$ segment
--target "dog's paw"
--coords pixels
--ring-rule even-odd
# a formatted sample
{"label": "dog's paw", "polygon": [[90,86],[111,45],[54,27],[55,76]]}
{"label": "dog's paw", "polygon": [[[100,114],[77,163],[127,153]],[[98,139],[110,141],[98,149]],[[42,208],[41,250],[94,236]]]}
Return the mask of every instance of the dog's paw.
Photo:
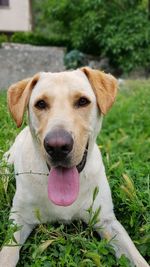
{"label": "dog's paw", "polygon": [[134,263],[135,265],[133,266],[140,267],[150,267],[150,266],[145,260],[142,256],[140,258],[135,260]]}
{"label": "dog's paw", "polygon": [[17,263],[19,259],[19,253],[17,248],[15,247],[3,247],[3,248],[0,253],[0,267],[16,267]]}

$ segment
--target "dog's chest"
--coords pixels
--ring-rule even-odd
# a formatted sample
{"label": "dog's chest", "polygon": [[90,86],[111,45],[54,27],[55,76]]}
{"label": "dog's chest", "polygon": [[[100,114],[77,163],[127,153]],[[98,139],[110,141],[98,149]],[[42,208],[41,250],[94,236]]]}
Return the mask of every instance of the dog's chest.
{"label": "dog's chest", "polygon": [[[17,191],[14,200],[14,206],[19,207],[19,211],[28,223],[33,224],[51,222],[59,221],[68,222],[72,220],[80,217],[80,214],[90,206],[90,199],[92,199],[92,194],[93,190],[88,189],[86,186],[81,183],[80,186],[80,190],[78,198],[73,204],[67,207],[58,206],[52,203],[48,198],[48,184],[47,177],[44,178],[40,176],[36,176],[32,175],[32,178],[27,176],[25,177],[19,178],[19,181],[17,181]],[[83,176],[81,179],[82,180]]]}

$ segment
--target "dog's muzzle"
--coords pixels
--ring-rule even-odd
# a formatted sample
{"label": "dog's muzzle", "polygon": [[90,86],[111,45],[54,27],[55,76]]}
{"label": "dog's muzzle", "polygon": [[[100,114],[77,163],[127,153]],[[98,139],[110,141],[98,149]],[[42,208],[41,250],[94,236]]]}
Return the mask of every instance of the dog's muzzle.
{"label": "dog's muzzle", "polygon": [[[47,134],[44,140],[44,147],[49,157],[52,164],[52,165],[57,166],[62,166],[66,167],[70,165],[70,158],[69,156],[73,148],[74,141],[70,133],[63,129],[57,129],[52,131]],[[85,165],[87,157],[88,148],[88,144],[87,144],[81,161],[76,167],[79,173],[82,171]],[[50,168],[49,163],[47,163],[47,164],[50,170]]]}
{"label": "dog's muzzle", "polygon": [[78,196],[79,192],[80,181],[79,178],[79,174],[83,169],[86,163],[87,154],[88,150],[88,145],[87,145],[82,158],[81,162],[76,166],[71,166],[71,156],[70,154],[73,148],[74,141],[70,133],[69,133],[63,129],[56,129],[49,133],[44,140],[44,146],[47,153],[49,157],[48,162],[50,161],[51,162],[51,166],[47,163],[49,169],[48,182],[48,196],[49,200],[53,202],[55,205],[64,206],[68,206],[74,203]]}

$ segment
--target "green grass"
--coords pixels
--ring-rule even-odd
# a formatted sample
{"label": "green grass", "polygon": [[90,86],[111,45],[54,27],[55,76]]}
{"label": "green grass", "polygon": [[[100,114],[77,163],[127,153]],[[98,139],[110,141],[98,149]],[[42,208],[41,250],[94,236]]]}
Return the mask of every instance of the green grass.
{"label": "green grass", "polygon": [[[150,81],[130,81],[121,88],[116,103],[104,120],[102,132],[98,138],[98,144],[100,145],[106,168],[107,175],[111,186],[116,215],[119,220],[124,226],[140,251],[150,264],[150,166]],[[83,267],[99,266],[106,267],[115,266],[129,267],[130,265],[127,259],[123,256],[120,260],[116,260],[113,250],[108,241],[100,239],[96,234],[92,232],[90,225],[86,228],[84,224],[79,221],[73,223],[69,226],[61,225],[57,224],[53,225],[41,225],[36,228],[21,250],[21,258],[18,266],[30,266],[34,267],[59,266],[69,267],[78,266]],[[1,174],[0,185],[0,245],[2,245],[5,239],[8,226],[8,214],[11,206],[11,202],[15,189],[15,183],[13,175],[8,178]],[[5,151],[9,148],[19,130],[15,126],[7,110],[6,99],[6,95],[3,91],[0,95],[0,160]],[[1,166],[0,172],[4,173],[4,166]],[[8,183],[7,187],[4,181]],[[10,230],[8,235],[11,235]]]}

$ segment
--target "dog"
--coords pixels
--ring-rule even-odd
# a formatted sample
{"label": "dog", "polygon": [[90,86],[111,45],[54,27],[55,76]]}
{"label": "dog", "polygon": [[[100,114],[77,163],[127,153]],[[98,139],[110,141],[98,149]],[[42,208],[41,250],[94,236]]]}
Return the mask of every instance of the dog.
{"label": "dog", "polygon": [[[123,254],[127,256],[133,266],[142,267],[148,267],[148,264],[138,251],[126,231],[116,218],[113,210],[113,206],[110,188],[107,180],[101,155],[98,147],[96,144],[96,138],[101,128],[103,115],[107,113],[115,100],[117,92],[117,81],[112,75],[85,67],[76,70],[57,73],[43,72],[39,73],[32,77],[18,82],[12,85],[8,90],[8,104],[10,112],[18,128],[22,125],[23,118],[26,108],[28,113],[29,126],[23,129],[17,137],[14,143],[6,155],[9,163],[14,164],[14,169],[16,174],[16,192],[13,201],[10,217],[17,225],[21,226],[14,235],[18,244],[23,244],[37,224],[42,223],[59,221],[68,222],[75,219],[81,219],[87,224],[89,220],[89,214],[87,210],[91,205],[93,196],[93,192],[95,188],[99,189],[97,196],[93,204],[93,211],[96,211],[100,206],[100,212],[96,228],[101,237],[108,238],[115,250],[116,256],[119,257]],[[0,253],[0,267],[15,267],[19,259],[19,252],[20,246],[4,246]],[[40,213],[40,223],[35,213],[36,208]]]}

